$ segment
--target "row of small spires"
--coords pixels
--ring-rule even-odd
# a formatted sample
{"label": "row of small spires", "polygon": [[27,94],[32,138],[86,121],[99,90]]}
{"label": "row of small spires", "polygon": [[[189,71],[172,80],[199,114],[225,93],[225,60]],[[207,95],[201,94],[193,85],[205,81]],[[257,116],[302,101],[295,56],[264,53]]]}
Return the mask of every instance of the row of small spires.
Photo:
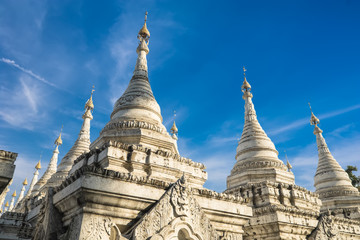
{"label": "row of small spires", "polygon": [[[19,197],[15,205],[15,199],[17,195],[15,190],[13,194],[12,195],[10,206],[8,201],[7,200],[4,206],[4,210],[1,205],[0,208],[0,215],[4,212],[13,210],[16,206],[23,198],[25,187],[28,183],[27,178],[23,181],[23,187]],[[93,89],[91,91],[91,95],[90,97],[85,104],[85,110],[89,109],[91,112],[94,108],[94,106],[92,98],[93,92],[95,91],[93,85]],[[63,128],[63,126],[62,125],[59,135],[54,142],[55,145],[58,146],[62,145],[63,142],[61,136]],[[41,169],[41,158],[42,154],[41,153],[40,158],[35,167],[36,171],[36,172]],[[8,186],[7,191],[8,192],[9,191],[9,187]],[[32,191],[29,188],[28,191]],[[27,195],[31,194],[32,193],[28,193]]]}
{"label": "row of small spires", "polygon": [[[8,201],[7,200],[4,206],[4,210],[1,205],[0,208],[0,214],[4,213],[2,212],[10,211],[22,200],[21,196],[23,196],[25,190],[25,186],[29,184],[26,177],[24,181],[23,180],[23,185],[22,192],[19,197],[15,205],[15,199],[17,195],[15,190],[13,194],[12,195],[10,206]],[[172,126],[170,130],[170,134],[171,133],[173,138],[177,140],[178,129],[175,123],[176,111],[174,111],[174,121]],[[88,110],[93,110],[94,106],[92,96],[94,91],[94,85],[92,90],[90,98],[87,101],[85,105],[85,110],[90,109]],[[58,146],[62,145],[63,142],[61,136],[63,128],[63,126],[62,125],[59,135],[54,142],[55,145]],[[41,153],[40,158],[35,167],[36,171],[40,170],[41,168],[41,158],[42,154]],[[8,186],[7,191],[9,191],[10,190]]]}

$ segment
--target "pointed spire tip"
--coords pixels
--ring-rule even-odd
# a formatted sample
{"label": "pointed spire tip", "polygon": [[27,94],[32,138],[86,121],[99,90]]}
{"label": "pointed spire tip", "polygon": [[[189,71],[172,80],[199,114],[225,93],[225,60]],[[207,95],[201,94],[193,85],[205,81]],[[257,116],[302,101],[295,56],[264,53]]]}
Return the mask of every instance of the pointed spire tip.
{"label": "pointed spire tip", "polygon": [[62,141],[61,136],[63,128],[63,125],[62,125],[60,133],[57,139],[55,140],[54,144],[58,146],[61,145],[62,145],[63,142]]}
{"label": "pointed spire tip", "polygon": [[176,136],[177,132],[178,134],[178,129],[175,122],[176,115],[176,111],[174,111],[174,121],[172,126],[170,130],[171,134],[173,134],[173,137]]}
{"label": "pointed spire tip", "polygon": [[311,113],[310,124],[313,125],[318,126],[316,125],[320,123],[320,121],[314,114],[311,107],[310,102],[308,103]]}
{"label": "pointed spire tip", "polygon": [[244,92],[243,98],[246,99],[248,97],[252,98],[252,95],[250,91],[251,91],[251,86],[248,82],[246,78],[246,73],[247,69],[244,67],[243,66],[244,75],[244,79],[243,83],[241,87],[243,94]]}
{"label": "pointed spire tip", "polygon": [[145,18],[143,27],[141,28],[138,34],[138,38],[140,39],[140,37],[146,40],[148,40],[150,37],[150,33],[148,29],[147,28],[147,24],[146,26],[148,12],[146,10],[145,14]]}
{"label": "pointed spire tip", "polygon": [[92,86],[91,95],[89,99],[88,99],[85,105],[85,110],[90,109],[88,110],[93,110],[94,108],[93,100],[92,97],[94,91],[95,91],[94,87],[95,89],[94,85]]}
{"label": "pointed spire tip", "polygon": [[[41,164],[40,160],[39,160],[35,167],[37,170],[41,169]],[[41,160],[41,157],[40,158]]]}

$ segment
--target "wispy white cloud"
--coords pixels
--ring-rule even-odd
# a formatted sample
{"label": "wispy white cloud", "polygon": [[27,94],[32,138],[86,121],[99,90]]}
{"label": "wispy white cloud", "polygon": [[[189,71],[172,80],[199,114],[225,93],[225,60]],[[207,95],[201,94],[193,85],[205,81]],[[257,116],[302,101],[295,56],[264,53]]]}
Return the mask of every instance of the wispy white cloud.
{"label": "wispy white cloud", "polygon": [[53,87],[58,88],[58,86],[48,81],[44,78],[32,72],[32,71],[25,68],[19,65],[12,60],[5,58],[1,58],[0,61],[10,65],[20,70],[25,73],[42,82],[48,85]]}
{"label": "wispy white cloud", "polygon": [[348,124],[340,127],[328,133],[330,135],[337,137],[341,137],[341,133],[342,135],[345,131],[346,132],[350,131],[354,126],[355,128],[355,124],[353,123],[349,124]]}
{"label": "wispy white cloud", "polygon": [[[299,128],[309,124],[310,117],[308,117],[306,118],[300,119],[293,122],[284,126],[279,127],[274,129],[267,132],[270,135],[277,135],[281,133]],[[342,109],[318,115],[319,119],[322,120],[329,118],[330,118],[344,114],[355,110],[360,109],[360,104],[359,104],[352,106]]]}
{"label": "wispy white cloud", "polygon": [[45,115],[44,111],[39,112],[39,107],[44,104],[42,89],[37,85],[31,81],[31,78],[25,75],[21,75],[19,79],[19,83],[12,89],[0,88],[0,118],[6,122],[10,126],[17,127],[25,129],[32,130],[36,124],[39,120],[44,119]]}
{"label": "wispy white cloud", "polygon": [[129,37],[123,39],[119,42],[112,43],[110,47],[111,55],[115,59],[116,63],[116,68],[115,73],[110,80],[110,98],[109,100],[112,106],[125,90],[127,85],[131,78],[132,72],[130,66],[135,65],[135,57],[136,41]]}
{"label": "wispy white cloud", "polygon": [[37,103],[37,96],[34,95],[30,88],[24,81],[24,79],[20,79],[20,80],[22,87],[24,95],[28,101],[28,102],[34,113],[35,113],[39,112],[37,110],[38,101]]}

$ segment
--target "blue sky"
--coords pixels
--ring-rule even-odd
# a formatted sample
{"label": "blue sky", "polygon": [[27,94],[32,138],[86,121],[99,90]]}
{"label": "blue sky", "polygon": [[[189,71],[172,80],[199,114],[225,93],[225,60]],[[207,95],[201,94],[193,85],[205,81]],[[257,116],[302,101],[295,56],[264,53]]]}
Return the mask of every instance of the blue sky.
{"label": "blue sky", "polygon": [[95,107],[91,130],[91,139],[95,140],[102,128],[109,119],[113,103],[124,91],[131,77],[135,65],[137,41],[136,36],[143,23],[144,12],[148,11],[148,27],[151,33],[148,60],[150,81],[156,98],[161,107],[165,126],[170,129],[173,111],[177,110],[177,123],[179,130],[179,146],[181,155],[206,164],[209,175],[206,187],[222,192],[226,185],[226,178],[233,166],[237,140],[241,135],[243,125],[244,105],[240,88],[242,83],[242,66],[246,65],[248,82],[252,85],[253,99],[260,123],[278,149],[280,159],[284,160],[284,149],[293,167],[297,184],[313,190],[313,178],[317,163],[317,152],[313,128],[308,124],[310,115],[307,103],[311,102],[314,112],[320,119],[324,135],[333,154],[343,167],[350,164],[359,166],[360,147],[360,57],[360,5],[359,1],[261,1],[53,1],[22,1],[4,0],[0,7],[0,148],[19,153],[12,192],[21,188],[21,183],[26,176],[30,182],[36,162],[43,152],[42,174],[52,155],[53,143],[63,123],[63,144],[60,148],[60,159],[65,155],[77,137],[82,121],[83,106],[91,91],[91,85],[95,85],[94,101]]}

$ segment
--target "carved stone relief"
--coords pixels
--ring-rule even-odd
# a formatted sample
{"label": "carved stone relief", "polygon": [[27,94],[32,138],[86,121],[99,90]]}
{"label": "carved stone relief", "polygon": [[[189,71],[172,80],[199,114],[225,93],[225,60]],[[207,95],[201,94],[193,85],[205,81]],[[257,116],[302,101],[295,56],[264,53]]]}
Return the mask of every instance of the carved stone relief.
{"label": "carved stone relief", "polygon": [[84,217],[81,230],[81,238],[79,239],[86,240],[97,240],[101,239],[102,240],[107,240],[110,238],[111,228],[113,227],[113,223],[112,223],[110,218],[108,217],[92,216],[90,217]]}
{"label": "carved stone relief", "polygon": [[337,227],[334,223],[334,217],[329,213],[322,215],[315,230],[312,232],[308,238],[310,240],[318,240],[329,239],[327,240],[337,239],[337,234],[338,236],[339,231]]}
{"label": "carved stone relief", "polygon": [[220,238],[216,231],[212,226],[209,220],[192,194],[191,190],[187,185],[184,177],[183,177],[172,185],[149,212],[144,215],[140,221],[125,235],[129,238],[138,240],[147,239],[155,240],[162,239],[178,239],[178,234],[181,229],[188,229],[186,230],[192,237],[188,239],[205,240],[219,240]]}

